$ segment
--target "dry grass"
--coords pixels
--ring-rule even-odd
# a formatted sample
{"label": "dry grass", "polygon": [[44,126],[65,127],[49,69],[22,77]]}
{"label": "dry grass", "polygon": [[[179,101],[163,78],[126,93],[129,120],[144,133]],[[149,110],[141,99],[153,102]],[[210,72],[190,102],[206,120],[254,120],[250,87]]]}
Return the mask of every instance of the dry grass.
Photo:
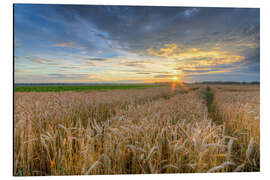
{"label": "dry grass", "polygon": [[258,91],[236,92],[228,92],[221,88],[213,87],[215,96],[214,102],[217,106],[224,122],[223,124],[215,124],[209,117],[206,103],[202,95],[205,87],[198,88],[190,87],[187,93],[180,88],[172,95],[169,87],[160,87],[144,89],[83,92],[35,93],[15,93],[14,134],[14,175],[67,175],[100,174],[173,173],[200,172],[259,171],[259,106]]}

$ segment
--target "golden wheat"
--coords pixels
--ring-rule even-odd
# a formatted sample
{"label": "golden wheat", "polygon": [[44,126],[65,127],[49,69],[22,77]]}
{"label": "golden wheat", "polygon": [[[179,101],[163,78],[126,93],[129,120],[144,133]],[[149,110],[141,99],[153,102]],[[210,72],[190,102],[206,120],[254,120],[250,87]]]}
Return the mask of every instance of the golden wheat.
{"label": "golden wheat", "polygon": [[188,91],[178,88],[172,96],[170,87],[159,87],[144,89],[80,92],[38,93],[15,93],[14,103],[14,175],[61,175],[106,174],[171,173],[200,172],[254,171],[259,171],[259,107],[258,89],[247,87],[247,91],[238,91],[244,89],[236,86],[213,86],[214,101],[220,117],[224,123],[220,124],[214,122],[214,119],[210,118],[203,94],[205,87],[192,85]]}

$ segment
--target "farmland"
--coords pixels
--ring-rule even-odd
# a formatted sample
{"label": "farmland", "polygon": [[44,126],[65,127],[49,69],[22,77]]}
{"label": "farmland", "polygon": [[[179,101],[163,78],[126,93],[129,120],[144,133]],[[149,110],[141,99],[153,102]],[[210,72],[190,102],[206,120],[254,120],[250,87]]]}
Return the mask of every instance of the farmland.
{"label": "farmland", "polygon": [[173,92],[170,86],[166,86],[135,88],[122,88],[113,90],[107,89],[103,91],[83,91],[79,92],[71,91],[49,92],[16,92],[28,90],[15,90],[14,99],[14,175],[18,176],[53,175],[80,175],[103,174],[134,174],[167,173],[244,172],[260,171],[260,93],[259,85],[222,85],[192,84],[184,88],[177,86]]}
{"label": "farmland", "polygon": [[70,85],[60,85],[40,86],[36,85],[22,86],[16,86],[15,84],[14,91],[17,92],[51,92],[70,91],[80,91],[99,90],[105,90],[124,89],[145,88],[150,87],[154,87],[159,85],[141,84],[123,84],[121,85],[76,85],[78,86]]}

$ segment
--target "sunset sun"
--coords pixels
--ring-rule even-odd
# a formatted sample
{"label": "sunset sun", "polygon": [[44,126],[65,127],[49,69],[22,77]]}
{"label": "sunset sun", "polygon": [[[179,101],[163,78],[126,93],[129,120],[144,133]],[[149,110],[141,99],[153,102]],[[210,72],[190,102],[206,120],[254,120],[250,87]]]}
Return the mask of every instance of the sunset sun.
{"label": "sunset sun", "polygon": [[175,81],[179,80],[178,79],[178,77],[175,76],[171,78],[174,80]]}

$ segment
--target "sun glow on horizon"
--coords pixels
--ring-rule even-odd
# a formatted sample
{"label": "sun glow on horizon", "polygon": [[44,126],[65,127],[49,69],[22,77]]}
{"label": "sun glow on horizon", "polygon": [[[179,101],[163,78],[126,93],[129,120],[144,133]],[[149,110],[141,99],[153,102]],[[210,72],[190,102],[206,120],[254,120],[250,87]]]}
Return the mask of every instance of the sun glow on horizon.
{"label": "sun glow on horizon", "polygon": [[187,91],[189,90],[187,86],[185,86],[183,82],[181,77],[176,76],[172,76],[174,77],[171,77],[172,81],[171,88],[171,94],[174,94],[175,88],[178,83],[179,87],[183,88],[186,92]]}

